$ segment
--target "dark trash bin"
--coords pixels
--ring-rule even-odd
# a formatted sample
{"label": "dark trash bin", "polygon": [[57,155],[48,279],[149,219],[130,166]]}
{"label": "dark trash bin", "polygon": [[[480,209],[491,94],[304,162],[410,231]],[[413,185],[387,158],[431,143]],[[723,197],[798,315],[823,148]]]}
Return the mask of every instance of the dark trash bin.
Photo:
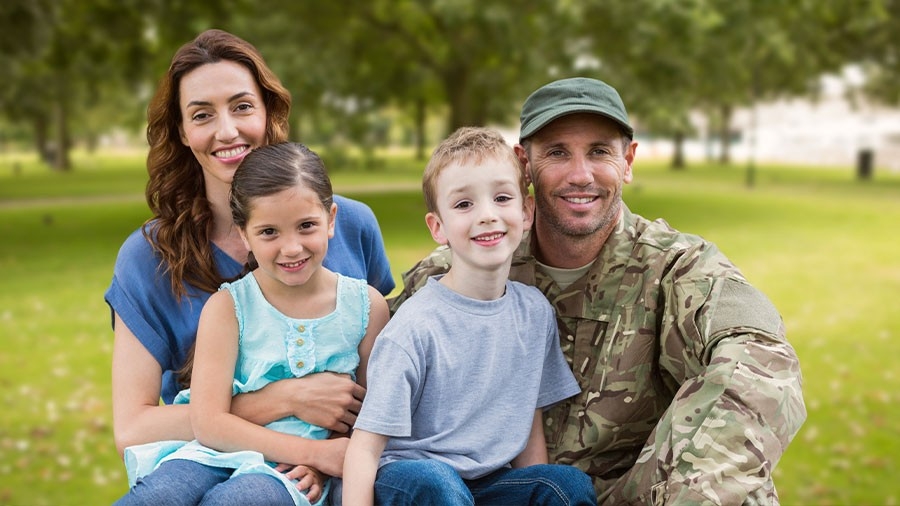
{"label": "dark trash bin", "polygon": [[873,170],[874,153],[872,149],[863,149],[858,152],[857,167],[857,177],[861,180],[869,180],[872,178]]}

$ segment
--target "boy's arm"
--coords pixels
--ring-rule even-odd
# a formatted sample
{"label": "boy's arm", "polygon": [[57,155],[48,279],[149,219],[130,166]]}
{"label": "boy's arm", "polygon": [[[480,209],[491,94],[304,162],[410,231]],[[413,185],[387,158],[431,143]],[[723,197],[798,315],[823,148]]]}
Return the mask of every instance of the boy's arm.
{"label": "boy's arm", "polygon": [[343,472],[343,505],[348,506],[370,506],[374,504],[374,486],[380,458],[388,440],[387,436],[356,429],[353,433],[345,456]]}
{"label": "boy's arm", "polygon": [[512,468],[520,468],[538,464],[544,464],[548,463],[548,456],[543,428],[543,424],[542,409],[535,409],[532,427],[529,439],[523,452],[516,457],[511,463]]}

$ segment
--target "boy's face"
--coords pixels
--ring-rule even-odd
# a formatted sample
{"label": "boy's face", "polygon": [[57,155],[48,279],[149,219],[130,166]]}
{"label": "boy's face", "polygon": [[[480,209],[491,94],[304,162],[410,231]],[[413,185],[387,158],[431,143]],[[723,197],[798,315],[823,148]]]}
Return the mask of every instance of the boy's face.
{"label": "boy's face", "polygon": [[454,163],[444,168],[435,180],[436,212],[426,214],[426,222],[434,240],[440,244],[448,244],[452,250],[454,266],[464,265],[481,270],[491,270],[507,266],[525,231],[529,229],[533,221],[533,198],[521,194],[519,182],[519,168],[508,161],[495,157],[490,157],[478,162]]}

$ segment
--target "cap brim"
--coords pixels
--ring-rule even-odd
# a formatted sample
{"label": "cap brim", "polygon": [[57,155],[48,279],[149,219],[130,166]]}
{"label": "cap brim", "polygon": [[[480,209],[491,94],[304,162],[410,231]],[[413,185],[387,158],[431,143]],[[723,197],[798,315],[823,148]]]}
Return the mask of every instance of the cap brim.
{"label": "cap brim", "polygon": [[530,137],[542,128],[553,121],[567,115],[578,113],[590,113],[600,115],[613,121],[621,127],[629,136],[633,136],[633,130],[631,126],[623,122],[619,119],[594,106],[582,104],[578,104],[549,111],[538,116],[527,125],[526,129],[520,131],[519,142]]}

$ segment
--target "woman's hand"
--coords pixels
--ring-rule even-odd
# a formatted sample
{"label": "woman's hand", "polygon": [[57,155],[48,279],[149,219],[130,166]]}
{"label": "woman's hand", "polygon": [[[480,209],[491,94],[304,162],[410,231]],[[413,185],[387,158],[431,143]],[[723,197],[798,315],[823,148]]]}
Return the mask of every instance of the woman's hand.
{"label": "woman's hand", "polygon": [[271,422],[291,415],[312,424],[340,433],[344,433],[350,430],[355,422],[365,395],[365,389],[353,381],[348,375],[325,372],[298,378],[285,379],[273,382],[255,392],[236,395],[232,401],[231,409],[234,414],[259,425],[266,425]]}
{"label": "woman's hand", "polygon": [[312,424],[320,426],[339,433],[347,433],[353,426],[362,405],[362,401],[365,395],[365,389],[352,380],[349,375],[324,372],[295,379],[289,380],[290,404],[294,407],[293,412],[294,416]]}

